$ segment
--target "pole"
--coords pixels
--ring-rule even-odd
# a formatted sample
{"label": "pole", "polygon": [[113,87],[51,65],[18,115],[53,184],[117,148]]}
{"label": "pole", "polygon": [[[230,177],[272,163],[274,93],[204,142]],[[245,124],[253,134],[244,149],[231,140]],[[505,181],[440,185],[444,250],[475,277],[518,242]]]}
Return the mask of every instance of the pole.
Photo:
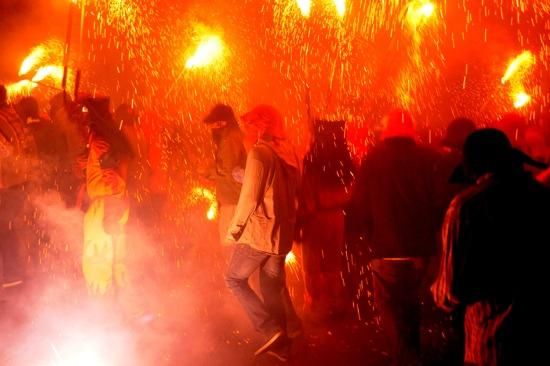
{"label": "pole", "polygon": [[68,66],[70,53],[72,36],[73,20],[73,16],[76,5],[75,0],[71,0],[69,7],[67,27],[64,54],[64,63],[62,83],[62,88],[65,102],[67,102],[67,96],[66,89],[68,73]]}

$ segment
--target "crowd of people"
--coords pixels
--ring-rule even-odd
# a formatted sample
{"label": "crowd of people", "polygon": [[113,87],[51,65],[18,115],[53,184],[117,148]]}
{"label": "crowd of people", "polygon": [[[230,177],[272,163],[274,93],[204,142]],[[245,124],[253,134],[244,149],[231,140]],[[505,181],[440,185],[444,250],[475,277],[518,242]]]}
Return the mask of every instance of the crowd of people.
{"label": "crowd of people", "polygon": [[[346,142],[344,122],[316,120],[312,133],[314,139],[302,162],[297,156],[283,127],[281,115],[271,106],[261,105],[241,117],[243,132],[241,136],[233,111],[227,106],[217,105],[205,120],[212,130],[216,151],[216,171],[212,176],[220,192],[241,183],[239,199],[231,203],[232,220],[219,220],[222,244],[234,244],[226,275],[226,283],[238,299],[255,327],[266,339],[255,354],[267,352],[280,360],[288,360],[293,339],[303,331],[288,295],[283,262],[294,241],[301,243],[309,313],[317,319],[334,321],[350,310],[342,280],[344,265],[343,251],[346,240],[366,239],[360,242],[369,253],[369,265],[373,277],[374,299],[394,365],[422,365],[424,356],[421,347],[421,318],[424,295],[431,290],[433,301],[442,311],[452,314],[452,326],[459,335],[453,347],[462,351],[451,362],[457,365],[515,365],[530,364],[544,358],[535,335],[541,304],[537,291],[544,283],[544,257],[536,254],[543,251],[545,240],[544,223],[550,220],[548,179],[549,143],[543,124],[528,126],[527,121],[515,114],[506,115],[492,127],[482,127],[462,117],[451,122],[438,148],[420,143],[412,116],[405,110],[397,109],[387,114],[379,142],[368,151],[360,166],[356,166]],[[259,269],[261,299],[250,286],[249,277]],[[246,163],[241,159],[243,148],[247,151]]]}
{"label": "crowd of people", "polygon": [[[304,333],[304,326],[290,296],[285,274],[285,259],[296,243],[301,249],[306,297],[305,317],[314,322],[338,322],[351,314],[350,293],[345,281],[346,263],[344,252],[351,247],[364,252],[371,275],[375,305],[394,365],[422,365],[421,328],[425,295],[431,293],[432,303],[454,319],[450,324],[459,335],[454,346],[460,350],[455,365],[524,365],[543,358],[536,329],[545,315],[539,293],[544,280],[545,223],[550,222],[550,169],[550,136],[543,121],[530,124],[518,114],[507,114],[490,126],[480,126],[464,117],[451,121],[439,145],[423,143],[411,114],[401,108],[389,112],[383,122],[384,130],[362,159],[353,156],[346,140],[346,124],[342,121],[312,121],[311,143],[305,156],[300,158],[284,126],[284,118],[274,106],[262,104],[238,118],[230,106],[218,104],[204,117],[204,124],[211,130],[215,158],[210,168],[200,172],[216,186],[220,248],[226,265],[225,282],[264,339],[255,355],[266,353],[284,362],[291,358],[293,341]],[[85,211],[81,270],[90,293],[101,295],[125,286],[127,280],[126,255],[127,222],[137,215],[143,220],[154,220],[166,199],[158,163],[159,147],[154,143],[153,126],[136,128],[137,114],[125,103],[112,112],[109,98],[85,96],[74,102],[64,93],[51,99],[49,120],[41,116],[35,98],[25,97],[10,106],[5,87],[0,87],[0,292],[21,284],[25,277],[18,242],[18,218],[26,208],[31,192],[57,191],[66,206]],[[132,193],[140,190],[149,194],[149,200],[135,200]]]}

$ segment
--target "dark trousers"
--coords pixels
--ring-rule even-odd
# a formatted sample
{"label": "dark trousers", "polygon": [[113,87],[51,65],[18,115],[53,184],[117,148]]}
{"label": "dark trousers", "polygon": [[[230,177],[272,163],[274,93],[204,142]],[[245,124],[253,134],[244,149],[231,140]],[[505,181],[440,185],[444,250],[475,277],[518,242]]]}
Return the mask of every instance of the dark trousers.
{"label": "dark trousers", "polygon": [[20,216],[23,210],[26,198],[26,194],[22,186],[11,188],[0,190],[0,288],[3,282],[22,279],[24,272],[20,255],[20,243],[17,235],[15,222]]}
{"label": "dark trousers", "polygon": [[[291,302],[285,282],[285,255],[273,255],[255,250],[249,246],[238,244],[234,249],[225,278],[227,286],[238,299],[256,329],[268,337],[281,330],[285,331],[287,321],[293,321],[298,319]],[[258,296],[249,286],[248,279],[259,268],[260,289],[263,301]]]}
{"label": "dark trousers", "polygon": [[386,260],[375,260],[371,262],[373,272],[375,304],[381,319],[383,329],[389,344],[393,365],[400,366],[420,365],[420,332],[421,310],[421,294],[424,287],[427,261],[419,260],[402,261]]}

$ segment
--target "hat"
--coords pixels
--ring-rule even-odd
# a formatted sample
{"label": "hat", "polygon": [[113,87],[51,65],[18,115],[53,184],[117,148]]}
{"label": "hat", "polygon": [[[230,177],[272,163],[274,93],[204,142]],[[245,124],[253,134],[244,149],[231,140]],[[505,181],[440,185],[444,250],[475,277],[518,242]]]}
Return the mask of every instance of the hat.
{"label": "hat", "polygon": [[536,161],[518,149],[513,148],[505,133],[499,130],[491,128],[484,128],[476,131],[470,134],[464,143],[463,152],[463,162],[455,168],[450,178],[450,182],[455,183],[470,183],[469,174],[477,178],[487,173],[492,173],[499,174],[523,170],[522,165],[527,164],[542,169],[546,167],[546,164]]}
{"label": "hat", "polygon": [[220,121],[225,121],[229,123],[236,122],[235,114],[234,114],[233,110],[230,106],[223,104],[217,104],[203,120],[204,123],[209,124]]}
{"label": "hat", "polygon": [[457,118],[450,123],[447,128],[445,135],[440,143],[444,146],[453,148],[462,149],[464,143],[469,135],[476,130],[476,125],[472,120],[465,118]]}
{"label": "hat", "polygon": [[382,134],[382,139],[401,137],[415,139],[416,135],[413,118],[409,112],[403,109],[393,109],[384,119],[384,130]]}
{"label": "hat", "polygon": [[283,125],[283,118],[276,108],[269,105],[261,104],[252,109],[251,111],[240,117],[245,125],[253,126],[259,130],[260,136],[268,136],[276,138],[284,139],[286,136]]}

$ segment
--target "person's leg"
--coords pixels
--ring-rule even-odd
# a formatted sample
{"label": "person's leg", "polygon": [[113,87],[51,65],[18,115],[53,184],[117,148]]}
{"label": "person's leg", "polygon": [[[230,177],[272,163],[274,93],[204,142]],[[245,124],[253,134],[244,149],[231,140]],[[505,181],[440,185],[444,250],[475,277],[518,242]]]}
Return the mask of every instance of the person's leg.
{"label": "person's leg", "polygon": [[373,270],[375,303],[382,322],[383,328],[389,342],[392,357],[396,365],[418,365],[420,349],[420,309],[418,291],[418,284],[420,280],[412,264],[392,261],[376,260],[372,264]]}
{"label": "person's leg", "polygon": [[269,255],[266,261],[262,265],[260,271],[260,287],[265,306],[269,313],[277,322],[281,329],[286,329],[285,291],[286,291],[284,264],[285,264],[285,255]]}
{"label": "person's leg", "polygon": [[269,336],[281,330],[279,323],[275,320],[254,291],[249,286],[248,279],[253,272],[263,264],[267,259],[268,255],[255,250],[249,246],[238,244],[235,248],[225,276],[226,285],[238,299],[254,326],[256,330],[267,336]]}

